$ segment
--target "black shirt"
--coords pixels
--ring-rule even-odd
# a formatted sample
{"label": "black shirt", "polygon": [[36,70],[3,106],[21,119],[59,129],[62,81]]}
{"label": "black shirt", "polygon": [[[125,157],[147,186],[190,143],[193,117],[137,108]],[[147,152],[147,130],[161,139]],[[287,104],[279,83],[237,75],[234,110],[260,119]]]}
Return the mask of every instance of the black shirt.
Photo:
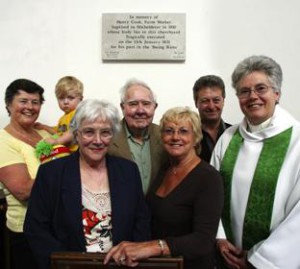
{"label": "black shirt", "polygon": [[223,184],[221,176],[216,169],[204,161],[201,161],[182,181],[177,187],[164,197],[159,197],[156,193],[164,178],[167,168],[162,168],[156,179],[153,183],[147,196],[147,200],[149,205],[152,216],[151,226],[153,239],[162,239],[166,240],[172,256],[184,256],[184,269],[210,269],[214,268],[214,244],[223,205]]}
{"label": "black shirt", "polygon": [[[202,129],[203,138],[201,142],[201,151],[199,155],[201,159],[202,159],[209,163],[211,158],[212,152],[216,143],[214,141],[208,133]],[[226,129],[232,125],[227,123],[225,123],[221,118],[221,120],[217,136],[217,141],[219,138]]]}

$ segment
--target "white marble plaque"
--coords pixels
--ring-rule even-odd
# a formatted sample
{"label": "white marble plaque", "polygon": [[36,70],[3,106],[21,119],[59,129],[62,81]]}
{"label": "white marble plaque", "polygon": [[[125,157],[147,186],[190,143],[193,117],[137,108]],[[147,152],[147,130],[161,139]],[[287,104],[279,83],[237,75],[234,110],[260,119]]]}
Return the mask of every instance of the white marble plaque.
{"label": "white marble plaque", "polygon": [[102,16],[102,61],[138,60],[155,61],[185,61],[185,49],[186,37],[185,33],[186,25],[186,15],[183,13],[104,13]]}

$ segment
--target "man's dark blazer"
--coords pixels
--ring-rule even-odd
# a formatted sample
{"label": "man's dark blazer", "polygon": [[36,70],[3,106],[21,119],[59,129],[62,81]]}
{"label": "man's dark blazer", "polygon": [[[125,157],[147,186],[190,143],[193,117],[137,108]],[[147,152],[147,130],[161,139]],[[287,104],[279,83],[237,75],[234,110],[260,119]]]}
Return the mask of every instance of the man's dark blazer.
{"label": "man's dark blazer", "polygon": [[[150,143],[151,165],[151,173],[150,182],[151,184],[156,177],[161,165],[165,163],[167,159],[167,155],[162,145],[160,133],[158,125],[152,123],[148,128],[148,132],[150,137]],[[132,156],[130,150],[127,138],[125,127],[126,124],[124,118],[121,122],[121,129],[119,133],[115,135],[109,147],[109,154],[116,156],[122,157],[129,160],[134,161]]]}
{"label": "man's dark blazer", "polygon": [[[49,259],[51,252],[60,251],[85,251],[85,240],[83,231],[82,218],[81,185],[79,161],[79,153],[78,151],[70,156],[55,160],[40,166],[35,183],[32,190],[24,225],[24,231],[40,268],[49,269],[50,265]],[[136,164],[128,160],[106,155],[106,162],[108,173],[111,200],[112,214],[112,234],[113,244],[115,245],[124,240],[131,241],[141,241],[148,240],[150,236],[150,219],[149,212],[144,199],[139,172]]]}

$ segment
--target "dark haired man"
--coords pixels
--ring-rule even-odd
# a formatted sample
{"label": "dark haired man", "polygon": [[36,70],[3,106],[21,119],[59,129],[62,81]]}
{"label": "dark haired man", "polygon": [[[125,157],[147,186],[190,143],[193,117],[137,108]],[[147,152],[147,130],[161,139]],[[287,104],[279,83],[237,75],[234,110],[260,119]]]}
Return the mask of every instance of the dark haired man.
{"label": "dark haired man", "polygon": [[225,95],[225,86],[223,80],[219,77],[215,75],[207,75],[199,78],[195,83],[193,87],[193,94],[195,105],[199,112],[201,120],[202,128],[203,138],[201,142],[201,147],[200,158],[210,163],[211,154],[218,139],[226,128],[230,127],[232,125],[223,121],[221,117],[222,112],[224,105]]}

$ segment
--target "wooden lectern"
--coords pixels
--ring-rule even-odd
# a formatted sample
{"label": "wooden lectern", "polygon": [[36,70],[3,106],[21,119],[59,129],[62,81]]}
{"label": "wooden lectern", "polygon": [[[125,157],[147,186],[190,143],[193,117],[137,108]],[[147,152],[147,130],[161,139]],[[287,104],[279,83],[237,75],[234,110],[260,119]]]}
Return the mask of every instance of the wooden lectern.
{"label": "wooden lectern", "polygon": [[[118,266],[115,262],[111,262],[107,265],[103,265],[103,261],[105,256],[104,254],[97,253],[75,252],[56,252],[51,255],[51,269],[116,269],[125,268],[125,266]],[[135,268],[142,269],[183,269],[183,258],[179,257],[178,258],[168,257],[159,257],[155,258],[150,258],[144,261],[140,261],[138,266]]]}

